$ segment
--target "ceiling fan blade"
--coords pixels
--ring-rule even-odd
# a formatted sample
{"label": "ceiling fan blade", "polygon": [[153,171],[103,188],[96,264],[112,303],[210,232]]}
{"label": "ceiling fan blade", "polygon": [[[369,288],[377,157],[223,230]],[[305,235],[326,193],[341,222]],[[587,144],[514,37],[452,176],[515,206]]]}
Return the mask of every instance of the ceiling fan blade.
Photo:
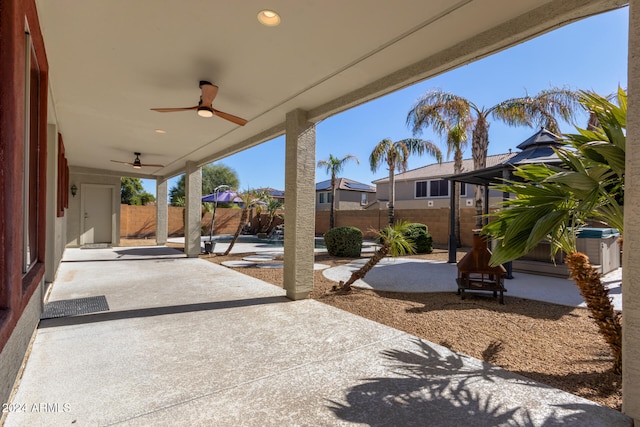
{"label": "ceiling fan blade", "polygon": [[177,112],[182,111],[197,110],[198,106],[193,106],[195,107],[172,108],[154,108],[150,109],[153,111],[160,112]]}
{"label": "ceiling fan blade", "polygon": [[164,165],[158,164],[149,164],[143,163],[139,166],[146,167],[164,167]]}
{"label": "ceiling fan blade", "polygon": [[215,115],[232,122],[241,126],[243,126],[248,122],[245,119],[226,113],[219,110],[213,109]]}
{"label": "ceiling fan blade", "polygon": [[133,165],[133,163],[129,162],[115,160],[111,160],[111,162],[125,164],[129,165]]}

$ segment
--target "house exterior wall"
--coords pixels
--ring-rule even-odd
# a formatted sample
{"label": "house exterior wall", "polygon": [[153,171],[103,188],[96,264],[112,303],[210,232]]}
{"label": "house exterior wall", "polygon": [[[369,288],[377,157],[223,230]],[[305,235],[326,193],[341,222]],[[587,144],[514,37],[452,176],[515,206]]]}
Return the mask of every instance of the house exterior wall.
{"label": "house exterior wall", "polygon": [[[415,193],[416,181],[428,181],[428,179],[418,179],[420,180],[402,181],[395,181],[395,208],[400,209],[433,209],[448,208],[450,205],[450,196],[416,198]],[[460,196],[460,207],[473,207],[473,203],[475,192],[475,185],[470,184],[466,184],[466,196]],[[389,197],[388,195],[389,187],[388,183],[376,184],[376,196],[378,200],[387,201]],[[489,196],[489,206],[497,206],[502,200],[502,193],[498,191],[490,189]],[[469,205],[467,201],[471,201]]]}
{"label": "house exterior wall", "polygon": [[86,171],[72,169],[70,174],[69,185],[75,185],[78,189],[76,196],[69,199],[69,204],[66,243],[66,247],[78,247],[84,242],[81,242],[83,213],[82,210],[83,184],[93,184],[110,186],[112,189],[112,215],[113,219],[112,226],[112,244],[116,247],[119,243],[120,215],[120,190],[121,184],[120,177],[113,175],[103,175]]}
{"label": "house exterior wall", "polygon": [[[358,210],[363,209],[364,205],[361,204],[361,200],[362,194],[367,194],[367,199],[370,203],[375,197],[375,193],[364,192],[349,190],[338,189],[336,192],[336,209],[345,210]],[[316,211],[329,211],[331,207],[331,203],[327,202],[328,198],[329,197],[325,196],[325,203],[320,203],[320,193],[330,194],[330,190],[323,190],[321,191],[316,191]]]}
{"label": "house exterior wall", "polygon": [[[3,0],[0,4],[0,127],[0,154],[3,172],[0,176],[0,277],[0,402],[6,402],[27,350],[30,339],[38,323],[42,305],[42,291],[45,271],[47,203],[47,120],[48,66],[34,0]],[[24,274],[25,233],[24,228],[37,223],[36,232],[31,235],[34,239],[29,241],[37,255]],[[23,179],[33,171],[37,173],[28,192],[34,196],[35,205],[29,202],[29,207],[36,207],[36,211],[27,213],[22,209],[24,197]],[[37,80],[27,80],[27,37],[25,33],[25,22],[28,27],[38,70],[32,70],[32,76],[37,76]],[[27,85],[38,91],[37,101],[32,103],[29,117],[25,112],[27,105],[26,91]],[[31,155],[28,169],[25,164],[25,154],[32,141],[37,141],[37,149]],[[31,120],[29,130],[32,139],[26,139],[27,117]]]}

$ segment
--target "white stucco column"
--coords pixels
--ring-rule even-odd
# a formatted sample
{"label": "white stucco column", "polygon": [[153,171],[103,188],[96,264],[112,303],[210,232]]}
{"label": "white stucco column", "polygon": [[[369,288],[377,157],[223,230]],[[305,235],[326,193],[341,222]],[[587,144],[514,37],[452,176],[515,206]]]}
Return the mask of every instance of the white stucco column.
{"label": "white stucco column", "polygon": [[167,243],[168,233],[168,182],[166,178],[156,178],[156,241],[157,245],[164,245]]}
{"label": "white stucco column", "polygon": [[314,242],[315,238],[315,145],[316,136],[315,124],[307,121],[307,115],[305,111],[297,109],[286,114],[285,210],[285,231],[284,246],[285,250],[284,271],[284,287],[288,298],[295,300],[307,298],[313,287]]}
{"label": "white stucco column", "polygon": [[201,168],[194,162],[186,162],[185,185],[185,254],[189,257],[198,257],[201,252],[201,213],[202,181]]}
{"label": "white stucco column", "polygon": [[628,84],[628,96],[625,185],[624,228],[623,259],[623,281],[622,285],[623,305],[623,340],[622,411],[633,418],[636,425],[640,425],[640,230],[640,4],[630,1],[629,20]]}

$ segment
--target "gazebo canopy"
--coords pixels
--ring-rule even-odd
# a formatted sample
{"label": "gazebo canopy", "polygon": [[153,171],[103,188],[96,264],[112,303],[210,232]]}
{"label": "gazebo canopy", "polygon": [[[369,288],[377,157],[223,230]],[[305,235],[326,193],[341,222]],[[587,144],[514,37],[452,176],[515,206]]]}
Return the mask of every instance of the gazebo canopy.
{"label": "gazebo canopy", "polygon": [[540,130],[524,141],[516,147],[523,150],[501,163],[490,167],[445,177],[447,179],[451,181],[461,182],[482,185],[487,185],[497,182],[505,176],[505,172],[510,172],[514,166],[537,163],[556,164],[561,162],[553,149],[562,146],[562,139],[543,127]]}

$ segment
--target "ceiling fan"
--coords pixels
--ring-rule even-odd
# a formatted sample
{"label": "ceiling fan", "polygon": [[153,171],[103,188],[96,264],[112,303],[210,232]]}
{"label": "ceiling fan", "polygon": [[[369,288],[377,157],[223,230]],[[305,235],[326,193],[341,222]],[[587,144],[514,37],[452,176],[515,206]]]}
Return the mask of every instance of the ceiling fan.
{"label": "ceiling fan", "polygon": [[143,167],[164,167],[164,165],[158,164],[152,164],[142,163],[139,157],[142,154],[138,152],[133,152],[136,157],[134,161],[132,162],[127,162],[115,160],[111,160],[112,162],[126,164],[133,166],[134,169],[139,169]]}
{"label": "ceiling fan", "polygon": [[248,121],[244,119],[212,108],[212,104],[218,92],[218,87],[207,81],[200,81],[199,86],[201,90],[201,95],[200,100],[197,106],[180,108],[152,108],[151,110],[159,112],[175,112],[191,110],[197,110],[197,114],[202,117],[210,117],[217,116],[232,122],[241,126],[244,126]]}

